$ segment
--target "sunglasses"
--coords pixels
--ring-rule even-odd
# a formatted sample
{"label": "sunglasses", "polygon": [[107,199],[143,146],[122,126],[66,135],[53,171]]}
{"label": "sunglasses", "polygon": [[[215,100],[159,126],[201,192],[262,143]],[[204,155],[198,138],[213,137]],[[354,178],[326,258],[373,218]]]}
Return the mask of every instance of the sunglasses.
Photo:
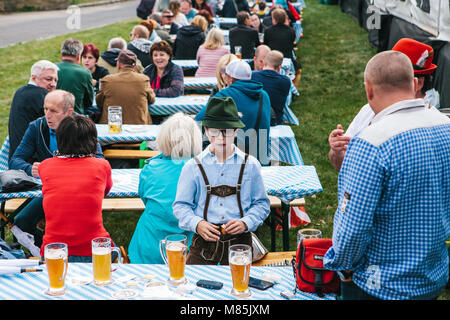
{"label": "sunglasses", "polygon": [[209,128],[208,131],[209,135],[213,137],[215,137],[219,136],[220,132],[224,137],[229,137],[233,136],[236,130],[237,129],[223,129]]}

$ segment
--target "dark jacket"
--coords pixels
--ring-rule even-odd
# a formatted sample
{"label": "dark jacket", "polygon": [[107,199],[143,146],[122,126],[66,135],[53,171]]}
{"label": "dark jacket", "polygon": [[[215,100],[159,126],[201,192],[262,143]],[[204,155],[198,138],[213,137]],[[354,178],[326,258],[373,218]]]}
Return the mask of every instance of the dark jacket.
{"label": "dark jacket", "polygon": [[141,63],[144,68],[150,64],[151,64],[150,49],[152,45],[152,42],[147,39],[143,39],[139,38],[132,41],[127,45],[127,49],[135,53],[137,57],[141,62]]}
{"label": "dark jacket", "polygon": [[30,122],[44,115],[44,110],[43,105],[45,96],[48,91],[38,86],[32,84],[28,84],[19,88],[14,95],[11,105],[8,126],[8,132],[10,145],[9,154],[9,159],[10,159],[19,145],[27,129]]}
{"label": "dark jacket", "polygon": [[157,69],[155,65],[151,64],[144,69],[143,74],[147,75],[150,80],[150,84],[157,98],[158,97],[177,97],[184,94],[184,76],[182,68],[170,61],[169,62],[162,76],[160,81],[160,85],[161,89],[157,89],[153,88],[156,82],[157,74]]}
{"label": "dark jacket", "polygon": [[[31,176],[31,171],[33,162],[41,162],[46,159],[53,157],[53,155],[50,150],[50,135],[48,126],[45,117],[40,117],[30,123],[21,142],[9,162],[9,169],[23,170],[29,175]],[[100,158],[104,158],[100,144],[97,144],[97,153],[96,157]]]}
{"label": "dark jacket", "polygon": [[262,70],[260,71],[253,71],[251,79],[258,82],[262,83],[264,90],[268,93],[270,100],[272,109],[271,122],[271,126],[274,126],[283,124],[283,112],[286,104],[286,100],[290,92],[291,84],[291,80],[287,76],[279,74],[279,73],[273,70]]}
{"label": "dark jacket", "polygon": [[192,25],[187,25],[182,27],[178,30],[177,35],[174,46],[174,55],[175,59],[196,59],[196,55],[199,47],[204,43],[205,39],[205,34],[198,26]]}
{"label": "dark jacket", "polygon": [[264,37],[264,44],[270,47],[271,50],[277,50],[283,53],[285,58],[292,58],[292,52],[296,38],[294,29],[291,27],[284,24],[276,24],[278,25],[273,25],[265,30]]}
{"label": "dark jacket", "polygon": [[256,46],[257,48],[260,44],[258,31],[246,25],[242,24],[238,24],[235,28],[230,29],[229,34],[230,49],[231,53],[235,54],[235,46],[242,46],[242,59],[252,59],[254,56]]}
{"label": "dark jacket", "polygon": [[137,16],[142,19],[146,20],[151,13],[152,13],[155,2],[155,0],[141,0],[137,8],[136,9]]}
{"label": "dark jacket", "polygon": [[117,59],[119,54],[121,50],[116,48],[115,48],[108,50],[101,54],[101,58],[107,62],[109,64],[114,67],[117,65]]}
{"label": "dark jacket", "polygon": [[[239,11],[243,11],[250,12],[249,6],[247,0],[225,0],[222,10],[218,10],[217,13],[219,16],[224,17],[235,18],[238,12]],[[236,10],[236,6],[238,10],[237,12]]]}
{"label": "dark jacket", "polygon": [[109,70],[104,67],[97,65],[96,66],[96,70],[92,74],[92,78],[96,80],[97,82],[94,88],[95,93],[99,92],[100,78],[101,80],[104,76],[109,75]]}

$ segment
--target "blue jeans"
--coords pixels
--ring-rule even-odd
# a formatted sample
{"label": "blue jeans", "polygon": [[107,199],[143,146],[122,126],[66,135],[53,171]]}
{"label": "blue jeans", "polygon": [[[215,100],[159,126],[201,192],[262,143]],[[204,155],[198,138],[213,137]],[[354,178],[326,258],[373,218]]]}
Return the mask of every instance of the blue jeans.
{"label": "blue jeans", "polygon": [[42,219],[46,217],[43,208],[43,198],[33,198],[31,202],[22,209],[17,215],[14,220],[14,224],[18,227],[23,231],[29,233],[34,236],[35,240],[35,246],[40,247],[42,243],[42,234],[36,227],[37,223]]}

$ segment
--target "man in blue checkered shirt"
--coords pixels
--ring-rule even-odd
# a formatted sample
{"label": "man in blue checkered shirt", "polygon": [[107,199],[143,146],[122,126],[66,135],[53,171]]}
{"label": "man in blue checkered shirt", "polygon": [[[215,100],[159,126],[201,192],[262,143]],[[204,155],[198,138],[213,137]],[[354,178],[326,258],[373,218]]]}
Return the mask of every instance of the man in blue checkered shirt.
{"label": "man in blue checkered shirt", "polygon": [[410,61],[405,54],[395,51],[385,51],[374,56],[367,64],[364,76],[367,100],[376,115],[369,126],[360,132],[350,141],[339,176],[338,185],[338,207],[334,218],[333,245],[325,255],[324,266],[331,270],[336,270],[342,279],[341,294],[343,299],[434,299],[441,294],[448,280],[449,262],[445,241],[450,235],[450,120],[434,108],[425,108],[424,99],[415,99],[414,88],[417,84]]}

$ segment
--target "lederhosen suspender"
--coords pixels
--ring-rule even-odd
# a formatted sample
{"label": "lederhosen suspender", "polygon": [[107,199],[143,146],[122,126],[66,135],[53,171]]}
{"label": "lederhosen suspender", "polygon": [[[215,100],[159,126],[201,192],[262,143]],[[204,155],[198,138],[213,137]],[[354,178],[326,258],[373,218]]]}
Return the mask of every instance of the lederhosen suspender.
{"label": "lederhosen suspender", "polygon": [[245,154],[245,157],[241,165],[238,181],[236,187],[234,187],[227,185],[221,185],[213,187],[210,185],[203,167],[197,157],[193,157],[198,166],[205,182],[207,191],[204,209],[203,214],[204,220],[208,221],[207,220],[207,216],[210,199],[212,194],[213,195],[221,197],[226,197],[231,195],[236,194],[241,219],[244,215],[244,214],[241,202],[241,196],[240,196],[242,180],[244,171],[248,156],[248,154]]}

